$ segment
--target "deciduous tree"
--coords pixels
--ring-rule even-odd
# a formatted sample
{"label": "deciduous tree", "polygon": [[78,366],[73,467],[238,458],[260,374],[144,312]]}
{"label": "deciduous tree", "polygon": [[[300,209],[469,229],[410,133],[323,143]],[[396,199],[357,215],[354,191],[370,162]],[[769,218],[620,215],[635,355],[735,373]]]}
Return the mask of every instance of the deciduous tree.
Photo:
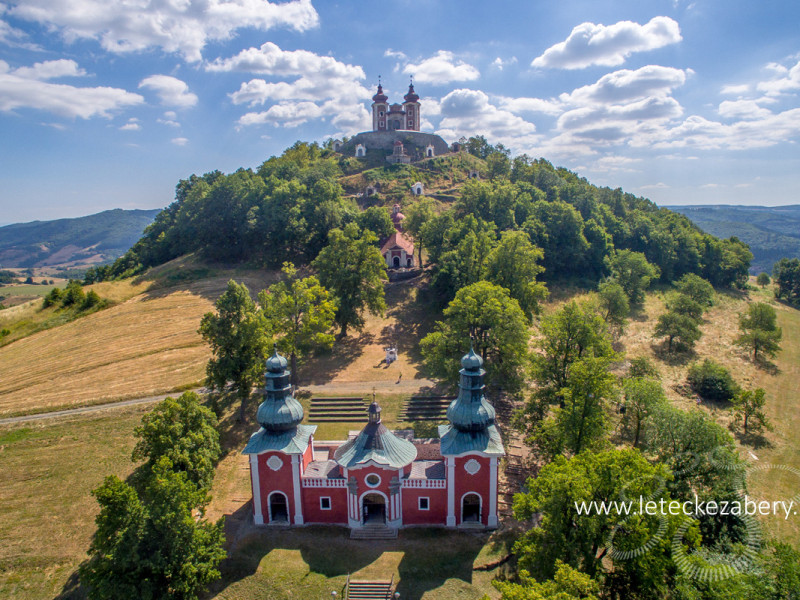
{"label": "deciduous tree", "polygon": [[528,236],[523,231],[504,231],[498,244],[489,254],[486,272],[486,280],[509,290],[510,296],[518,301],[523,311],[529,319],[539,312],[539,302],[545,299],[548,293],[545,283],[537,282],[537,278],[545,269],[539,264],[543,256],[542,250],[532,245]]}
{"label": "deciduous tree", "polygon": [[781,349],[779,343],[782,337],[782,330],[777,325],[777,315],[775,309],[768,304],[759,302],[750,304],[744,313],[739,315],[739,327],[742,333],[735,341],[736,344],[753,351],[753,361],[759,361],[759,355],[774,357]]}
{"label": "deciduous tree", "polygon": [[335,321],[341,327],[340,336],[345,337],[350,326],[359,330],[364,326],[364,313],[383,314],[386,308],[384,296],[384,283],[386,279],[386,264],[376,245],[378,240],[371,231],[361,231],[356,224],[350,223],[342,229],[335,229],[330,232],[328,245],[322,250],[312,264],[318,270],[320,283],[336,297],[338,303]]}
{"label": "deciduous tree", "polygon": [[692,348],[694,344],[701,336],[696,320],[689,316],[672,311],[668,311],[659,316],[654,332],[654,337],[667,339],[667,351],[671,353],[674,350],[687,350]]}
{"label": "deciduous tree", "polygon": [[644,254],[628,250],[618,250],[606,259],[606,264],[613,277],[623,288],[630,301],[635,304],[641,303],[644,299],[644,293],[649,288],[651,281],[659,277],[660,269],[655,265],[648,262]]}
{"label": "deciduous tree", "polygon": [[763,410],[765,403],[765,391],[762,387],[754,390],[741,390],[736,396],[733,401],[735,419],[735,423],[742,426],[743,433],[746,435],[751,431],[760,432],[765,429],[772,431],[772,425]]}
{"label": "deciduous tree", "polygon": [[216,313],[206,313],[201,321],[199,332],[211,346],[213,355],[206,368],[208,387],[222,391],[230,381],[233,390],[240,400],[239,420],[244,420],[246,404],[253,386],[263,376],[263,363],[269,340],[263,315],[257,308],[246,286],[230,279],[226,290],[215,303]]}
{"label": "deciduous tree", "polygon": [[336,304],[327,289],[320,284],[316,276],[311,276],[301,279],[297,278],[297,271],[293,264],[285,262],[282,271],[285,279],[259,293],[259,302],[270,330],[281,336],[278,340],[278,345],[282,352],[290,355],[292,385],[297,386],[297,359],[316,349],[330,349],[335,341],[331,331],[336,313]]}

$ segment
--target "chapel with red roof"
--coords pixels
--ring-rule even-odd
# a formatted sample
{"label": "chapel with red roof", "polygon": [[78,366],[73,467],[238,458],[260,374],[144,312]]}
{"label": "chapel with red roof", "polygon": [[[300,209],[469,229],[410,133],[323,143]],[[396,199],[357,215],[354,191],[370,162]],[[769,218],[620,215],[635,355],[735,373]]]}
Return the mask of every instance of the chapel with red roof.
{"label": "chapel with red roof", "polygon": [[368,421],[362,430],[351,432],[347,440],[317,441],[314,437],[317,426],[303,424],[304,410],[292,394],[286,359],[276,352],[266,361],[264,399],[257,411],[259,430],[252,435],[242,453],[249,456],[253,503],[253,518],[256,525],[287,525],[330,524],[347,526],[354,532],[367,528],[397,529],[410,526],[438,526],[456,528],[496,528],[498,524],[498,464],[505,453],[500,434],[495,424],[495,410],[485,397],[483,360],[471,349],[461,360],[459,392],[447,409],[447,424],[439,426],[437,439],[416,439],[411,430],[391,431],[382,423],[380,406],[374,399],[368,410]]}
{"label": "chapel with red roof", "polygon": [[401,211],[399,204],[395,204],[392,213],[391,218],[395,228],[395,231],[382,246],[380,251],[386,262],[387,267],[391,269],[402,268],[410,268],[415,266],[414,253],[415,247],[413,241],[404,235],[402,223],[405,217]]}

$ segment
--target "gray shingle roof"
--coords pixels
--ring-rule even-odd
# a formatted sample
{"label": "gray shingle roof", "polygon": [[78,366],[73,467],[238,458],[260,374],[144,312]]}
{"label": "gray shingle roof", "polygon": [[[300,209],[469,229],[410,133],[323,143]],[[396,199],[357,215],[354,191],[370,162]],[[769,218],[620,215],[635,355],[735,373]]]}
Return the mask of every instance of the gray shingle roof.
{"label": "gray shingle roof", "polygon": [[302,454],[307,448],[310,436],[317,430],[317,425],[299,425],[294,429],[277,432],[264,429],[263,427],[253,434],[242,452],[244,454],[259,454],[269,451],[279,451],[288,454]]}
{"label": "gray shingle roof", "polygon": [[400,468],[412,462],[417,457],[417,449],[412,443],[396,436],[380,422],[371,422],[366,425],[356,438],[348,441],[337,449],[334,455],[336,461],[344,468],[348,468],[371,461],[394,468]]}
{"label": "gray shingle roof", "polygon": [[495,426],[491,425],[480,431],[466,431],[458,429],[451,425],[443,425],[438,428],[441,441],[441,455],[446,456],[460,455],[467,452],[480,452],[490,455],[503,456],[505,452],[500,434]]}

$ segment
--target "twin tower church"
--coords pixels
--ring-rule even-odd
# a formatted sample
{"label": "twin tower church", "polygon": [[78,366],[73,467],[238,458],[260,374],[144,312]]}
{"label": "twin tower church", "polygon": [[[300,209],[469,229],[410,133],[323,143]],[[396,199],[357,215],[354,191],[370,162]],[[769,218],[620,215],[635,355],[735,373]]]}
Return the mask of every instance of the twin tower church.
{"label": "twin tower church", "polygon": [[495,423],[495,410],[485,397],[483,360],[471,349],[461,360],[459,394],[447,409],[448,424],[439,427],[437,439],[416,439],[411,430],[391,431],[382,423],[380,406],[374,400],[368,410],[368,422],[362,430],[352,432],[346,441],[318,441],[313,439],[317,426],[303,424],[304,410],[292,393],[286,359],[275,352],[266,364],[264,399],[256,412],[260,429],[252,435],[242,453],[249,455],[255,524],[331,524],[348,526],[354,531],[377,527],[395,530],[407,526],[429,526],[495,528],[498,524],[498,464],[505,451]]}

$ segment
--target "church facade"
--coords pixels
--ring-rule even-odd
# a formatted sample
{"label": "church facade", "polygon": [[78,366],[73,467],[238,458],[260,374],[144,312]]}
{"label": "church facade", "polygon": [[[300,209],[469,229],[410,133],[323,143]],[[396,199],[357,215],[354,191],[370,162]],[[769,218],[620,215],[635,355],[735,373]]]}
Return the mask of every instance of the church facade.
{"label": "church facade", "polygon": [[399,130],[420,131],[420,109],[419,96],[414,92],[413,82],[409,86],[408,93],[404,96],[402,105],[398,103],[388,104],[388,97],[384,94],[382,86],[379,82],[377,93],[373,96],[372,113],[373,131],[394,131]]}
{"label": "church facade", "polygon": [[346,441],[318,441],[314,439],[316,426],[302,424],[304,409],[291,393],[286,359],[275,352],[266,365],[264,399],[256,415],[261,428],[252,435],[243,453],[249,455],[254,522],[259,525],[336,524],[358,529],[369,525],[395,529],[410,526],[428,526],[494,528],[498,526],[498,464],[505,451],[495,423],[495,411],[485,397],[483,360],[471,350],[461,361],[459,395],[447,409],[448,423],[439,427],[438,439],[415,439],[412,431],[391,431],[382,423],[380,406],[374,400],[368,410],[368,422],[361,431],[352,432]]}

